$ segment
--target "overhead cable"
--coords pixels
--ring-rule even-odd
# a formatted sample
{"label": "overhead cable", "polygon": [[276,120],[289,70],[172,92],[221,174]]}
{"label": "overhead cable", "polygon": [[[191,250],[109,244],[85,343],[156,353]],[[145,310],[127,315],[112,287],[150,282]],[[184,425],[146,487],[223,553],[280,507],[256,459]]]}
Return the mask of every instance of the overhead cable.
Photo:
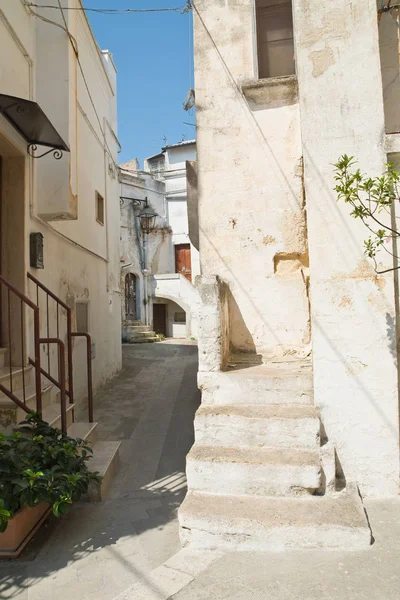
{"label": "overhead cable", "polygon": [[[93,8],[77,7],[62,7],[62,10],[67,11],[67,10],[74,11],[92,12],[104,14],[113,14],[117,15],[119,14],[142,13],[171,12],[175,12],[183,14],[191,10],[191,4],[190,0],[187,0],[187,4],[185,6],[175,7],[154,8],[136,9],[132,8],[120,9]],[[60,10],[59,6],[40,4],[31,2],[27,2],[27,6],[44,9],[53,9]]]}

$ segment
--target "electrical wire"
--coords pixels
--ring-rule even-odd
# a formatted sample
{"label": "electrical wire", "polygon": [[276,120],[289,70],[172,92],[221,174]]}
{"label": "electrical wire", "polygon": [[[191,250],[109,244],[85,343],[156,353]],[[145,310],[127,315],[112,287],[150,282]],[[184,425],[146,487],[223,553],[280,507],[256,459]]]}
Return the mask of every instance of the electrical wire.
{"label": "electrical wire", "polygon": [[59,7],[51,5],[40,4],[29,2],[28,1],[27,6],[37,8],[63,10],[79,11],[88,12],[92,12],[110,15],[116,15],[136,13],[145,13],[168,12],[175,12],[183,14],[191,10],[191,5],[190,0],[187,0],[186,6],[163,8],[134,9],[133,8],[121,9],[90,8],[80,7]]}

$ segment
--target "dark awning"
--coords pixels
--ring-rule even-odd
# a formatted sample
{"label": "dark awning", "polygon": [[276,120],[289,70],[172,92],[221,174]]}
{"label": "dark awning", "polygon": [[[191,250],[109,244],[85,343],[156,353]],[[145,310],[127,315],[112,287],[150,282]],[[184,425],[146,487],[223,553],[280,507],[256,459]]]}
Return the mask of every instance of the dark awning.
{"label": "dark awning", "polygon": [[69,148],[38,104],[35,102],[3,94],[0,94],[0,112],[24,138],[30,145],[39,145],[49,147],[56,150],[60,150],[69,152]]}

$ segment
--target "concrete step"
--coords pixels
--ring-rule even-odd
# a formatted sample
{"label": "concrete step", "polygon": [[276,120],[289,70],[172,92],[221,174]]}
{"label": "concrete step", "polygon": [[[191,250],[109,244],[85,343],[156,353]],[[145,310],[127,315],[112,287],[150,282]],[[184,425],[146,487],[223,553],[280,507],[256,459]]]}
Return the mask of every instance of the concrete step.
{"label": "concrete step", "polygon": [[93,446],[96,442],[97,438],[97,429],[98,423],[74,422],[68,428],[67,432],[69,436],[76,439],[80,439],[84,440],[89,443]]}
{"label": "concrete step", "polygon": [[156,343],[160,341],[160,338],[156,337],[148,337],[140,339],[138,338],[131,342],[129,343],[135,344],[154,343]]}
{"label": "concrete step", "polygon": [[[43,421],[47,422],[50,425],[55,428],[61,428],[61,415],[59,403],[55,404],[52,404],[44,409],[42,415]],[[74,404],[67,403],[67,426],[70,427],[73,422],[73,418]]]}
{"label": "concrete step", "polygon": [[[11,371],[12,387],[13,391],[22,389],[23,385],[23,382],[25,382],[25,386],[30,386],[32,383],[32,376],[33,370],[32,366],[26,366],[25,368],[19,367],[12,367]],[[10,375],[10,367],[2,367],[0,370],[0,383],[9,390],[11,390]],[[0,398],[7,397],[4,393],[0,391]]]}
{"label": "concrete step", "polygon": [[[10,399],[3,394],[0,398],[0,432],[7,434],[11,434],[15,425],[26,419],[26,412],[20,408]],[[36,410],[36,391],[33,385],[25,388],[25,401],[28,408],[32,410]],[[43,410],[51,405],[51,392],[54,387],[50,384],[42,387],[42,404]],[[15,395],[23,402],[23,396],[22,389],[18,390],[14,390]]]}
{"label": "concrete step", "polygon": [[273,450],[230,448],[214,446],[202,446],[195,443],[187,458],[187,465],[186,469],[189,491],[204,492],[214,494],[267,496],[291,496],[308,495],[322,486],[322,474],[321,463],[318,451],[290,450]]}
{"label": "concrete step", "polygon": [[245,365],[241,368],[220,372],[199,372],[198,377],[198,384],[202,392],[202,403],[228,404],[313,404],[313,375],[311,365],[308,360],[289,363],[272,363],[253,366]]}
{"label": "concrete step", "polygon": [[368,547],[371,543],[371,534],[361,500],[356,491],[346,490],[333,496],[319,497],[315,496],[292,498],[231,497],[206,494],[188,493],[179,511],[181,541],[184,546],[189,545],[194,549],[217,549],[248,551],[279,551],[291,548],[305,548],[358,550]]}
{"label": "concrete step", "polygon": [[111,484],[111,481],[118,471],[119,465],[119,449],[122,442],[110,441],[97,441],[93,447],[93,456],[88,463],[89,469],[93,472],[97,472],[103,477],[101,485],[91,483],[85,500],[90,501],[100,501],[106,496]]}
{"label": "concrete step", "polygon": [[133,335],[131,334],[130,333],[129,337],[132,341],[137,340],[138,340],[157,337],[154,331],[152,331],[148,330],[150,331],[134,333]]}
{"label": "concrete step", "polygon": [[142,325],[126,325],[126,330],[129,334],[144,333],[149,332],[150,330],[150,326]]}
{"label": "concrete step", "polygon": [[4,368],[5,365],[5,361],[7,352],[7,348],[0,348],[0,368]]}
{"label": "concrete step", "polygon": [[318,414],[314,406],[302,405],[231,405],[201,405],[196,414],[195,421],[195,439],[197,444],[209,446],[222,446],[236,448],[294,449],[317,450],[320,446],[320,422]]}

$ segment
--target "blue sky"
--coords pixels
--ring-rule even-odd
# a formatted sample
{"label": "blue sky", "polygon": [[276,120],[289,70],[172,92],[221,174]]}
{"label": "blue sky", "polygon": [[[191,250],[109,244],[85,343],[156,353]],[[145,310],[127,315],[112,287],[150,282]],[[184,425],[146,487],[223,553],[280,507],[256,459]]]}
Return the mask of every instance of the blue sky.
{"label": "blue sky", "polygon": [[[100,47],[112,51],[118,72],[118,101],[119,137],[123,150],[119,156],[120,163],[137,156],[142,166],[145,157],[155,154],[165,145],[163,138],[167,137],[169,143],[175,143],[182,140],[182,133],[189,139],[195,138],[195,128],[184,124],[184,122],[195,123],[195,117],[184,111],[182,105],[189,89],[193,84],[192,29],[192,15],[169,12],[116,15],[106,15],[89,12],[87,14]],[[186,4],[186,0],[83,0],[85,8],[145,8],[178,7]]]}

